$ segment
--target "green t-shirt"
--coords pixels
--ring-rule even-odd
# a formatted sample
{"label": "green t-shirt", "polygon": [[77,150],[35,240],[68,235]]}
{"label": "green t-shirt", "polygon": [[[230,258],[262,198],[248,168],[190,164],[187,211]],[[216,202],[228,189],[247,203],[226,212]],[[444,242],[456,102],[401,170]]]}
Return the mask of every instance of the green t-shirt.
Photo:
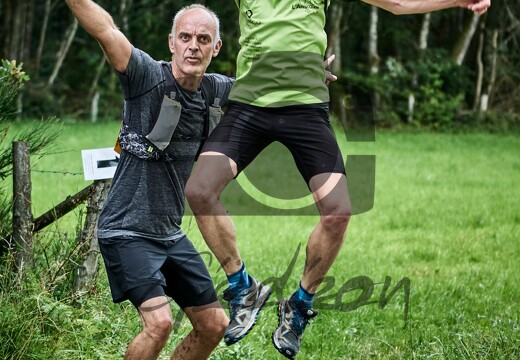
{"label": "green t-shirt", "polygon": [[278,107],[291,105],[329,102],[328,89],[325,84],[325,75],[323,64],[327,41],[325,30],[326,9],[330,0],[235,0],[239,10],[239,20],[241,35],[239,41],[241,48],[237,58],[236,81],[230,95],[230,100],[263,107]]}

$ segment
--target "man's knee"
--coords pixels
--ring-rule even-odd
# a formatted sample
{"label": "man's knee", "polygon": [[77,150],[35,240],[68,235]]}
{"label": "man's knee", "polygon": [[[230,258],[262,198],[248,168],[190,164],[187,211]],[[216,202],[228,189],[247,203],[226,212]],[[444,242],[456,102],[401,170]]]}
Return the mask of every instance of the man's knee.
{"label": "man's knee", "polygon": [[210,188],[209,184],[199,180],[198,178],[190,178],[186,184],[185,189],[185,195],[191,207],[195,207],[205,205],[214,198],[218,198],[215,190]]}
{"label": "man's knee", "polygon": [[322,223],[323,223],[325,227],[330,228],[340,228],[338,229],[344,228],[348,225],[350,218],[350,214],[340,214],[336,215],[334,214],[330,214],[328,215],[324,215],[322,218]]}
{"label": "man's knee", "polygon": [[189,203],[192,208],[200,209],[200,207],[204,207],[209,203],[213,203],[218,200],[221,193],[227,185],[235,176],[237,172],[237,167],[236,163],[226,156],[218,153],[207,152],[201,155],[185,187],[185,194]]}
{"label": "man's knee", "polygon": [[346,204],[338,206],[326,209],[326,211],[322,211],[321,222],[326,229],[340,233],[345,232],[351,217],[352,213],[351,206]]}
{"label": "man's knee", "polygon": [[173,325],[173,320],[170,312],[159,309],[147,313],[141,312],[143,320],[143,332],[153,341],[158,344],[165,344],[168,339],[172,329]]}
{"label": "man's knee", "polygon": [[172,329],[173,325],[173,321],[171,317],[165,318],[158,319],[150,324],[145,326],[145,331],[154,342],[162,344],[165,344],[168,339]]}
{"label": "man's knee", "polygon": [[216,315],[213,317],[209,317],[201,321],[197,324],[193,324],[194,330],[203,338],[208,342],[217,345],[223,337],[226,330],[229,324],[229,320],[223,310],[218,310]]}

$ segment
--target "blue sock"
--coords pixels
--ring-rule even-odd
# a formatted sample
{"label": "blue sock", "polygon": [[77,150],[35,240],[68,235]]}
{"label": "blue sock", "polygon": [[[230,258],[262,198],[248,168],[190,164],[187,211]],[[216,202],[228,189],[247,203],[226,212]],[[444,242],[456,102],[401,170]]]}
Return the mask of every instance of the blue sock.
{"label": "blue sock", "polygon": [[311,309],[313,305],[315,294],[312,294],[305,290],[300,283],[299,289],[294,293],[291,297],[294,302],[299,303],[305,305],[305,308]]}
{"label": "blue sock", "polygon": [[229,287],[232,288],[238,286],[241,288],[247,288],[251,285],[250,284],[249,278],[245,268],[245,263],[246,262],[242,261],[242,266],[240,270],[232,274],[228,275],[227,274],[227,278],[229,283]]}

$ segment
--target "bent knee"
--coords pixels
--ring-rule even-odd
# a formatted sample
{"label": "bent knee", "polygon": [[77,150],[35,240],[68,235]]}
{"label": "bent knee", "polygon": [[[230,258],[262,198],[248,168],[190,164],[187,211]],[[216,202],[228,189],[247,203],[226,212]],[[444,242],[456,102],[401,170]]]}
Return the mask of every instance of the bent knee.
{"label": "bent knee", "polygon": [[144,331],[153,341],[158,343],[162,343],[166,342],[171,332],[173,325],[173,318],[166,316],[161,317],[153,319],[154,320],[149,320],[144,323]]}
{"label": "bent knee", "polygon": [[223,337],[227,328],[229,324],[229,320],[223,311],[219,315],[214,318],[208,320],[195,325],[194,330],[207,341],[213,343],[218,344]]}
{"label": "bent knee", "polygon": [[341,232],[345,231],[351,217],[351,208],[345,208],[340,211],[336,211],[328,213],[322,214],[321,221],[324,227],[331,230],[335,230]]}
{"label": "bent knee", "polygon": [[331,215],[326,215],[322,217],[322,222],[326,225],[330,227],[333,227],[347,225],[350,219],[351,215],[349,214],[341,214],[335,215],[329,214]]}
{"label": "bent knee", "polygon": [[352,214],[352,207],[349,200],[348,200],[339,202],[340,201],[324,203],[319,207],[321,216],[324,217],[330,217],[331,219],[336,218],[337,221],[348,221]]}
{"label": "bent knee", "polygon": [[209,201],[214,194],[208,187],[203,185],[200,181],[196,180],[189,179],[184,189],[186,198],[191,206],[203,205]]}

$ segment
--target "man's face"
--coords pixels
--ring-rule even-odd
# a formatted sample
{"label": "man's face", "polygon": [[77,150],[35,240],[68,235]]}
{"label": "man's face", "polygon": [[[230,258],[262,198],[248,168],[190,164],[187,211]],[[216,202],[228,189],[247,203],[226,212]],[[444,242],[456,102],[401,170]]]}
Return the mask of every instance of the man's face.
{"label": "man's face", "polygon": [[175,39],[169,36],[169,46],[173,56],[173,72],[176,78],[185,77],[202,76],[205,72],[213,57],[217,55],[221,46],[221,40],[215,43],[216,29],[214,21],[210,14],[202,9],[192,9],[187,11],[178,19],[175,30]]}

